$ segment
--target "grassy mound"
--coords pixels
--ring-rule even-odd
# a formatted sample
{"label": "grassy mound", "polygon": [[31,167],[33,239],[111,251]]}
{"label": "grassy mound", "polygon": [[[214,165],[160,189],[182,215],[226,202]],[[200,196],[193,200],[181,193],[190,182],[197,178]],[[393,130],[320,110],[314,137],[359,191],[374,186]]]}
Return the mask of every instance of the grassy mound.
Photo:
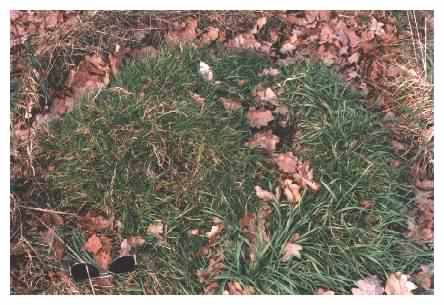
{"label": "grassy mound", "polygon": [[[158,57],[126,66],[109,88],[84,101],[61,121],[51,124],[48,135],[43,139],[40,161],[53,167],[48,176],[49,208],[77,213],[93,209],[104,211],[122,222],[121,232],[111,232],[120,239],[137,233],[146,237],[146,243],[138,252],[139,269],[130,276],[119,277],[113,288],[104,293],[123,293],[200,294],[203,288],[195,273],[207,267],[208,259],[193,256],[207,240],[205,234],[190,236],[187,231],[198,228],[201,232],[210,232],[214,216],[224,221],[224,232],[217,242],[225,253],[224,270],[218,277],[220,294],[227,281],[234,280],[254,288],[257,294],[311,294],[320,287],[328,287],[337,293],[348,294],[355,281],[369,274],[377,274],[382,281],[390,271],[412,272],[432,260],[432,251],[416,246],[400,234],[406,222],[402,212],[409,206],[412,194],[406,183],[404,169],[392,169],[389,164],[392,159],[387,133],[376,115],[365,110],[357,95],[348,90],[332,72],[320,65],[295,65],[284,67],[278,77],[259,76],[259,71],[272,65],[269,61],[254,54],[185,49],[181,51],[163,50]],[[236,97],[241,99],[246,109],[255,103],[249,92],[259,83],[278,84],[284,90],[279,99],[289,106],[293,131],[278,149],[284,152],[292,150],[304,160],[310,160],[322,189],[317,193],[305,192],[299,206],[294,208],[284,200],[274,203],[269,225],[271,242],[260,246],[255,263],[246,262],[244,250],[248,240],[241,231],[239,221],[246,212],[257,210],[260,204],[254,192],[255,185],[271,188],[277,184],[278,174],[266,156],[243,145],[251,134],[245,118],[245,110],[226,112],[218,97]],[[282,246],[297,231],[300,235],[299,244],[303,246],[302,257],[285,262],[280,260]],[[166,224],[166,242],[160,242],[146,232],[147,226],[157,220]],[[210,65],[221,85],[203,81],[197,72],[200,59]],[[67,224],[63,234],[68,241],[71,235],[82,235],[73,224]],[[194,103],[190,93],[196,93],[207,99],[201,108]],[[363,200],[371,200],[375,205],[369,209],[359,206]],[[78,255],[85,254],[77,247]]]}

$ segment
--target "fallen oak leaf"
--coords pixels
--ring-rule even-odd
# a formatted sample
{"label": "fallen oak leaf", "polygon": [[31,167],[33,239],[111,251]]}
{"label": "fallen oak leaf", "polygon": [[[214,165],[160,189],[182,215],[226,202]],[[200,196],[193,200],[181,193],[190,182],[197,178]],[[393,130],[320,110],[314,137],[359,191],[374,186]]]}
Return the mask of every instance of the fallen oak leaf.
{"label": "fallen oak leaf", "polygon": [[49,271],[48,274],[50,280],[56,283],[63,283],[63,284],[68,290],[70,294],[79,294],[80,292],[78,288],[71,277],[70,278],[69,274],[63,271],[59,271],[53,272],[55,271]]}
{"label": "fallen oak leaf", "polygon": [[259,74],[259,76],[276,76],[280,74],[280,71],[278,69],[274,68],[264,68]]}
{"label": "fallen oak leaf", "polygon": [[303,246],[300,245],[295,243],[287,242],[289,243],[286,243],[284,247],[283,246],[281,261],[286,262],[290,260],[291,258],[295,256],[300,259],[301,257],[301,253],[299,252],[303,250]]}
{"label": "fallen oak leaf", "polygon": [[165,37],[166,43],[170,46],[175,46],[181,43],[189,43],[193,41],[196,37],[197,34],[196,31],[198,25],[198,21],[196,19],[189,17],[185,22],[184,27],[183,25],[181,29],[175,31],[171,31],[167,33]]}
{"label": "fallen oak leaf", "polygon": [[210,43],[213,41],[217,40],[219,37],[219,29],[211,26],[210,25],[207,29],[207,30],[200,38],[200,45],[205,45]]}
{"label": "fallen oak leaf", "polygon": [[316,292],[315,294],[318,295],[335,295],[335,292],[326,288],[320,287]]}
{"label": "fallen oak leaf", "polygon": [[264,89],[261,85],[259,85],[254,88],[252,94],[258,102],[266,102],[274,106],[279,106],[278,96],[276,94],[272,89],[268,87]]}
{"label": "fallen oak leaf", "polygon": [[226,288],[223,293],[225,295],[250,295],[255,293],[255,291],[254,287],[250,286],[246,286],[245,288],[242,287],[239,282],[235,281],[230,281],[226,283]]}
{"label": "fallen oak leaf", "polygon": [[300,201],[302,197],[300,193],[300,191],[301,187],[290,179],[284,179],[281,186],[283,190],[285,196],[290,203],[292,203],[296,206]]}
{"label": "fallen oak leaf", "polygon": [[246,145],[251,148],[259,148],[264,150],[269,153],[273,152],[276,148],[276,145],[280,142],[280,138],[277,136],[272,134],[272,130],[268,130],[266,131],[258,132],[251,138],[246,142]]}
{"label": "fallen oak leaf", "polygon": [[409,276],[400,272],[394,272],[396,273],[391,273],[388,278],[385,285],[385,292],[390,295],[411,295],[414,293],[410,292],[418,287],[413,283],[409,281],[408,282]]}
{"label": "fallen oak leaf", "polygon": [[257,41],[254,35],[255,34],[247,33],[242,33],[230,40],[225,44],[227,48],[231,48],[252,49],[256,49],[260,48],[261,44]]}
{"label": "fallen oak leaf", "polygon": [[215,242],[215,241],[223,230],[224,228],[224,224],[222,223],[218,223],[214,225],[211,228],[210,232],[207,232],[206,235],[209,241],[209,244],[211,244]]}
{"label": "fallen oak leaf", "polygon": [[126,256],[130,255],[131,248],[132,248],[129,244],[127,239],[124,239],[121,243],[119,255],[122,256]]}
{"label": "fallen oak leaf", "polygon": [[434,188],[434,181],[432,180],[426,180],[428,179],[422,180],[422,181],[418,179],[416,182],[416,187],[423,190],[433,190]]}
{"label": "fallen oak leaf", "polygon": [[242,108],[242,105],[240,101],[238,100],[221,97],[218,100],[222,102],[224,109],[230,111],[234,111],[238,110]]}
{"label": "fallen oak leaf", "polygon": [[267,124],[273,120],[273,115],[271,111],[269,110],[256,110],[256,108],[252,107],[251,107],[247,113],[246,117],[250,126],[254,128],[259,128],[269,125]]}
{"label": "fallen oak leaf", "polygon": [[112,261],[112,257],[111,257],[110,253],[109,253],[103,249],[101,249],[94,257],[97,264],[102,270],[108,270],[108,268]]}
{"label": "fallen oak leaf", "polygon": [[128,242],[129,245],[133,247],[139,247],[145,244],[145,239],[144,237],[139,235],[134,235],[136,236],[130,236],[127,238]]}
{"label": "fallen oak leaf", "polygon": [[202,107],[204,106],[206,100],[205,99],[205,98],[197,94],[193,93],[192,92],[191,97],[193,101],[197,106]]}
{"label": "fallen oak leaf", "polygon": [[355,295],[381,295],[384,293],[384,289],[376,275],[370,275],[368,276],[355,282],[358,288],[352,288],[352,294]]}
{"label": "fallen oak leaf", "polygon": [[46,225],[51,226],[57,226],[62,225],[64,224],[64,220],[62,216],[59,214],[53,212],[49,212],[43,212],[41,215],[41,219]]}
{"label": "fallen oak leaf", "polygon": [[263,16],[259,18],[258,18],[254,27],[250,32],[251,34],[255,34],[259,32],[266,23],[267,21],[267,17]]}
{"label": "fallen oak leaf", "polygon": [[299,161],[297,157],[293,155],[293,152],[286,152],[288,153],[283,153],[275,154],[273,157],[273,161],[278,167],[281,172],[291,174],[296,172],[298,168]]}
{"label": "fallen oak leaf", "polygon": [[113,218],[107,219],[104,217],[93,212],[89,211],[86,215],[80,217],[80,223],[81,227],[84,231],[93,232],[104,231],[102,230],[111,229],[113,226]]}
{"label": "fallen oak leaf", "polygon": [[420,268],[421,270],[414,274],[415,281],[418,285],[420,287],[425,289],[429,289],[432,288],[433,274],[429,267],[425,265],[421,265]]}
{"label": "fallen oak leaf", "polygon": [[255,186],[256,196],[260,199],[266,202],[274,200],[276,200],[276,198],[274,194],[261,188],[260,186]]}
{"label": "fallen oak leaf", "polygon": [[358,64],[358,63],[360,56],[359,52],[356,52],[354,53],[350,56],[347,58],[349,64]]}
{"label": "fallen oak leaf", "polygon": [[156,221],[155,221],[149,225],[148,226],[146,232],[154,236],[161,241],[164,240],[164,235],[163,237],[164,231],[164,226],[162,222],[163,221],[158,220]]}
{"label": "fallen oak leaf", "polygon": [[196,228],[195,229],[191,229],[186,233],[190,236],[196,236],[200,235],[200,230]]}
{"label": "fallen oak leaf", "polygon": [[85,243],[83,246],[83,249],[89,252],[94,255],[96,255],[102,247],[102,243],[100,238],[94,233],[89,238]]}
{"label": "fallen oak leaf", "polygon": [[316,192],[320,190],[320,184],[314,181],[313,180],[313,170],[314,169],[310,168],[310,164],[307,160],[303,162],[298,162],[297,172],[293,174],[293,179],[299,184],[303,187],[308,187],[312,189],[312,190]]}

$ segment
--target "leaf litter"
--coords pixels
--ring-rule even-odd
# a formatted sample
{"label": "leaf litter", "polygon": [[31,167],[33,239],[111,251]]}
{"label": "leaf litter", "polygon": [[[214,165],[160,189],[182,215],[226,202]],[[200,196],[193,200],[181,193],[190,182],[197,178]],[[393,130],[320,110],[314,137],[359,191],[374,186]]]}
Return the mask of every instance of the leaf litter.
{"label": "leaf litter", "polygon": [[[335,48],[339,48],[345,56],[349,52],[355,52],[347,56],[347,63],[357,67],[361,62],[361,53],[355,49],[361,48],[365,54],[372,50],[366,46],[365,42],[379,38],[387,42],[392,41],[394,34],[390,24],[381,23],[372,16],[368,30],[363,30],[360,35],[339,21],[330,19],[330,12],[305,12],[305,17],[293,19],[294,23],[299,26],[303,25],[309,28],[315,28],[322,24],[320,35],[304,36],[300,30],[293,30],[292,35],[288,40],[286,53],[290,53],[308,40],[317,41],[321,44],[334,44],[335,47],[320,47],[319,54],[324,61],[329,64],[338,64],[339,56],[335,55]],[[117,74],[119,63],[115,57],[108,58],[110,64],[105,63],[101,57],[96,55],[88,55],[76,70],[72,70],[66,83],[72,92],[55,98],[51,111],[52,113],[61,114],[71,111],[76,99],[87,92],[107,85],[111,75]],[[291,153],[287,153],[287,157],[282,157],[280,162],[275,162],[283,175],[280,180],[281,186],[285,195],[290,202],[300,201],[300,188],[309,188],[315,191],[319,190],[319,184],[313,181],[313,172],[307,161],[302,163]],[[238,35],[231,41],[232,47],[245,48],[254,48],[259,51],[267,50],[266,43],[257,42],[254,35],[267,23],[267,17],[261,17],[257,21],[255,26],[250,32]],[[185,42],[191,42],[196,38],[197,21],[190,17],[186,22],[176,26],[167,36],[170,43],[177,44]],[[113,228],[113,220],[108,220],[101,216],[91,216],[83,221],[83,226],[89,233]],[[258,141],[259,135],[256,139],[257,143],[251,146],[264,149],[269,152],[274,152],[279,138],[271,133],[265,133],[269,140]],[[266,127],[274,118],[267,113],[249,121],[251,127],[258,128]],[[216,40],[221,36],[218,28],[208,28],[207,32],[200,37],[203,44],[209,43]],[[427,217],[433,213],[433,206],[430,210],[430,201],[434,199],[429,195],[420,195],[416,197],[423,206],[419,211],[426,211]],[[277,96],[270,87],[258,95],[259,101],[269,101],[276,102]],[[272,193],[256,187],[256,193],[259,198],[266,201],[276,197]],[[213,80],[212,69],[208,65],[203,67],[204,72],[200,72],[203,78],[209,81]],[[63,18],[51,16],[46,23],[48,28],[53,28]],[[371,65],[372,80],[379,78],[379,65]],[[217,237],[221,230],[219,224],[215,224],[209,234]],[[239,283],[233,282],[227,291],[239,291]],[[430,233],[412,233],[418,235],[422,235],[422,239],[430,240]],[[426,180],[425,184],[416,185],[420,188],[430,188],[430,184]],[[158,237],[164,232],[159,232],[153,227],[153,232],[148,232]],[[271,72],[264,70],[263,75],[276,76],[275,71]],[[240,108],[232,109],[222,100],[225,109],[236,110]],[[359,75],[358,70],[349,70],[350,75],[355,74]],[[332,35],[332,28],[334,28],[341,35]],[[97,250],[100,242],[96,241],[95,249],[91,244],[92,250]],[[296,158],[297,167],[291,165],[294,158]],[[428,219],[426,227],[430,227]],[[352,77],[351,81],[355,79],[360,77]],[[359,85],[365,88],[365,83]],[[397,278],[404,278],[397,275]]]}

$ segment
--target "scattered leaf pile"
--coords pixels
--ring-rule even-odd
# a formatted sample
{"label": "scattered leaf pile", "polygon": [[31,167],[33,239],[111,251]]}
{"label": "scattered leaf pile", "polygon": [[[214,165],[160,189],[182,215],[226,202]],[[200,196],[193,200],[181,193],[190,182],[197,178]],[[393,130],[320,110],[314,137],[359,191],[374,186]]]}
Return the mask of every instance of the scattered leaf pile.
{"label": "scattered leaf pile", "polygon": [[215,217],[213,219],[213,224],[210,231],[205,234],[208,240],[208,244],[205,245],[194,255],[199,256],[204,256],[208,258],[208,264],[205,270],[197,270],[196,275],[200,283],[202,283],[204,287],[203,290],[205,294],[212,294],[216,292],[219,287],[219,283],[217,281],[215,277],[222,273],[224,269],[224,261],[225,259],[222,245],[217,243],[224,229],[224,224],[219,218]]}

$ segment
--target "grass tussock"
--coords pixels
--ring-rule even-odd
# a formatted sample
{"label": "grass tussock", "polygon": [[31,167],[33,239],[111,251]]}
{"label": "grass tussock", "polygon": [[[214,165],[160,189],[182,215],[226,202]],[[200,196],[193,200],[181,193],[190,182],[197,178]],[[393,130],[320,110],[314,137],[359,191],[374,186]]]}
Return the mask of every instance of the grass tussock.
{"label": "grass tussock", "polygon": [[[194,236],[187,234],[192,228],[209,233],[214,216],[224,221],[224,231],[217,243],[225,254],[224,270],[217,278],[221,294],[227,281],[234,280],[251,287],[259,294],[311,294],[320,287],[327,287],[339,294],[348,294],[355,281],[372,273],[384,280],[388,273],[399,271],[409,273],[432,261],[432,249],[418,246],[404,237],[406,222],[404,211],[411,203],[413,195],[407,183],[405,168],[393,169],[389,164],[393,158],[387,133],[378,114],[368,112],[360,101],[360,96],[346,88],[336,75],[323,66],[308,64],[286,66],[276,78],[258,76],[261,70],[272,65],[267,59],[248,53],[186,49],[180,50],[163,49],[158,57],[127,65],[109,87],[82,101],[75,110],[60,121],[52,123],[35,154],[40,164],[48,168],[46,180],[49,197],[45,202],[35,203],[38,207],[77,213],[97,209],[119,220],[122,224],[120,232],[109,232],[117,242],[130,235],[139,234],[145,237],[146,243],[137,253],[139,264],[137,271],[115,279],[113,287],[100,292],[107,294],[200,294],[203,288],[195,273],[208,266],[207,258],[193,256],[207,240],[205,234]],[[284,200],[274,203],[268,227],[271,233],[271,242],[259,244],[255,262],[249,262],[243,252],[249,241],[242,232],[239,221],[246,212],[257,210],[260,205],[254,191],[255,184],[272,189],[279,175],[264,155],[243,145],[251,134],[242,110],[226,112],[218,97],[235,97],[241,99],[246,108],[255,103],[250,93],[259,82],[283,88],[279,99],[290,108],[290,124],[295,133],[278,148],[283,152],[291,150],[305,160],[310,160],[321,189],[318,193],[305,193],[297,209]],[[85,238],[76,222],[67,222],[59,233],[72,250],[68,255],[87,255],[80,247]],[[281,246],[295,234],[300,233],[299,244],[303,246],[302,257],[285,262],[281,260]],[[166,224],[166,242],[161,242],[146,232],[147,227],[158,219]],[[200,59],[210,65],[219,84],[203,81],[197,72]],[[206,99],[204,106],[200,107],[193,102],[190,93],[197,93]],[[66,267],[53,261],[44,269],[57,270]],[[375,204],[370,210],[359,205],[365,199]],[[82,293],[91,293],[89,284],[80,287]],[[39,252],[38,238],[29,236]],[[128,94],[117,94],[116,87],[124,88]],[[242,87],[239,80],[247,81]]]}

